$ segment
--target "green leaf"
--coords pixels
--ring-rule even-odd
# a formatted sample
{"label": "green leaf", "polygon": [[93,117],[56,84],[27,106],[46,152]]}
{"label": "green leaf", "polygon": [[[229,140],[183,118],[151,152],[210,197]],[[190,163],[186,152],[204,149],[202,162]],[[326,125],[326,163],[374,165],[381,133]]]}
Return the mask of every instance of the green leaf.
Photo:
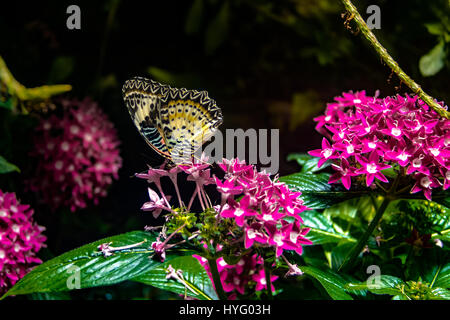
{"label": "green leaf", "polygon": [[295,160],[302,168],[300,172],[303,173],[307,174],[311,174],[321,170],[331,165],[331,163],[327,161],[319,168],[318,167],[318,162],[321,158],[311,156],[305,153],[293,153],[288,155],[287,160],[288,161],[290,161]]}
{"label": "green leaf", "polygon": [[[191,256],[182,256],[174,259],[148,271],[132,280],[141,282],[158,288],[176,293],[185,295],[202,300],[217,300],[218,298],[211,281],[204,267],[199,262],[197,259]],[[166,278],[169,265],[173,267],[176,270],[181,270],[183,278],[187,285],[187,287],[180,282],[173,278],[169,279]]]}
{"label": "green leaf", "polygon": [[436,288],[434,289],[428,293],[427,297],[431,300],[450,300],[450,290],[449,290],[442,288]]}
{"label": "green leaf", "polygon": [[338,270],[340,266],[341,266],[348,254],[354,246],[354,242],[356,242],[356,240],[352,242],[346,242],[340,243],[331,250],[331,266],[333,270]]}
{"label": "green leaf", "polygon": [[426,77],[434,75],[442,69],[445,63],[445,55],[446,57],[445,49],[445,45],[443,41],[440,41],[432,50],[425,55],[420,58],[419,63],[419,68],[422,75]]}
{"label": "green leaf", "polygon": [[447,264],[441,268],[439,268],[435,271],[434,276],[432,282],[432,287],[439,287],[449,289],[450,287],[450,263]]}
{"label": "green leaf", "polygon": [[[100,286],[110,285],[134,278],[160,265],[159,261],[150,258],[154,251],[150,249],[151,243],[155,241],[155,235],[141,231],[135,231],[102,239],[65,253],[38,266],[23,278],[3,296],[26,294],[37,292],[52,292],[67,291],[78,285],[76,280],[79,275],[79,289]],[[99,244],[110,243],[114,247],[136,244],[145,241],[142,245],[134,248],[114,252],[111,256],[105,257],[98,249]],[[175,249],[166,251],[166,262],[180,255],[193,254],[191,250]]]}
{"label": "green leaf", "polygon": [[200,27],[203,15],[204,8],[204,4],[203,0],[194,0],[194,2],[190,9],[186,19],[185,30],[186,34],[190,35],[198,32]]}
{"label": "green leaf", "polygon": [[228,1],[225,1],[219,11],[217,15],[209,25],[207,28],[205,36],[205,51],[207,55],[212,54],[223,42],[227,36],[229,24],[230,12],[230,6]]}
{"label": "green leaf", "polygon": [[287,184],[291,190],[302,192],[301,198],[303,199],[306,206],[312,209],[324,209],[342,201],[356,197],[359,197],[367,193],[363,191],[348,191],[338,185],[332,184],[328,184],[329,174],[325,173],[315,174],[297,173],[282,177],[278,180]]}
{"label": "green leaf", "polygon": [[345,286],[346,289],[361,290],[368,290],[375,294],[380,294],[397,295],[402,294],[400,287],[405,284],[401,279],[393,276],[385,275],[380,275],[379,282],[375,283],[368,284],[367,282],[355,283],[347,283]]}
{"label": "green leaf", "polygon": [[326,270],[311,266],[303,266],[299,268],[306,274],[318,280],[333,300],[353,300],[353,298],[345,291],[344,286],[346,285],[347,281],[338,274],[330,270]]}
{"label": "green leaf", "polygon": [[426,23],[428,24],[424,24],[430,34],[437,35],[441,35],[445,34],[445,27],[440,23]]}
{"label": "green leaf", "polygon": [[445,229],[447,230],[442,230],[441,232],[432,234],[432,239],[438,239],[442,241],[450,241],[450,229]]}
{"label": "green leaf", "polygon": [[16,166],[10,163],[4,158],[1,155],[0,158],[0,174],[8,173],[11,172],[15,171],[20,172],[20,169]]}
{"label": "green leaf", "polygon": [[435,202],[440,204],[450,209],[450,196],[448,191],[444,191],[440,190],[440,191],[433,192],[432,196],[432,200]]}
{"label": "green leaf", "polygon": [[344,240],[351,242],[356,242],[356,239],[344,234],[340,233],[333,228],[333,223],[320,213],[316,211],[304,211],[301,215],[305,226],[311,228],[310,232],[307,234],[307,238],[312,241],[314,245],[321,245],[327,243],[336,243],[340,242]]}
{"label": "green leaf", "polygon": [[[12,110],[15,104],[14,99],[15,101],[14,97],[10,97],[6,99],[6,98],[0,96],[0,107],[10,110]],[[1,84],[0,82],[0,86],[1,88]]]}

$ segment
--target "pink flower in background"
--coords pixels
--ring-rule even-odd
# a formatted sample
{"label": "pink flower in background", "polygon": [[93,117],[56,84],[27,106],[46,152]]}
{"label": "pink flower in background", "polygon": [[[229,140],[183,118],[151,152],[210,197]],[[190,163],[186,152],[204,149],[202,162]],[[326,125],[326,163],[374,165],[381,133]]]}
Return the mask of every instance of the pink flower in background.
{"label": "pink flower in background", "polygon": [[118,171],[122,163],[118,147],[119,143],[114,126],[96,103],[86,97],[83,101],[62,99],[63,111],[61,116],[53,114],[48,119],[42,119],[36,130],[35,139],[35,148],[31,153],[37,160],[37,165],[34,177],[28,181],[29,188],[33,191],[38,192],[42,200],[54,209],[61,207],[68,207],[73,211],[79,208],[84,208],[91,202],[97,204],[100,198],[107,196],[107,189],[111,184],[113,180],[118,178]]}
{"label": "pink flower in background", "polygon": [[382,171],[392,167],[398,170],[404,167],[407,175],[411,175],[413,187],[410,193],[423,192],[427,199],[431,199],[433,189],[440,188],[447,189],[449,184],[447,173],[450,169],[450,120],[441,117],[416,96],[399,96],[382,98],[366,96],[365,91],[343,93],[343,97],[336,97],[335,102],[328,104],[324,115],[313,119],[318,123],[316,129],[325,136],[322,143],[322,149],[312,150],[309,154],[320,158],[319,167],[328,160],[332,161],[332,166],[337,172],[330,177],[329,183],[342,182],[346,189],[350,189],[352,177],[361,176],[365,177],[367,186],[375,187],[375,179],[385,182],[389,182]]}
{"label": "pink flower in background", "polygon": [[0,296],[4,293],[31,270],[34,265],[42,263],[40,259],[36,257],[36,253],[43,247],[45,247],[44,243],[47,238],[41,234],[46,229],[33,222],[33,210],[27,205],[20,204],[16,197],[15,193],[3,193],[0,189]]}

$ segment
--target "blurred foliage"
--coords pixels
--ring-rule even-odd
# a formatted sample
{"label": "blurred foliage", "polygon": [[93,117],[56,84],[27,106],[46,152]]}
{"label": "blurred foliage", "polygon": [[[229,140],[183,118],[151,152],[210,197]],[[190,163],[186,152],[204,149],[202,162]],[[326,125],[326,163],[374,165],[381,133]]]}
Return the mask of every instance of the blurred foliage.
{"label": "blurred foliage", "polygon": [[426,30],[432,35],[436,36],[438,41],[437,45],[426,54],[420,58],[419,65],[420,71],[423,76],[432,76],[439,72],[445,66],[450,67],[447,56],[448,55],[450,40],[450,19],[449,15],[444,13],[449,13],[448,10],[443,12],[439,10],[435,9],[436,14],[439,18],[439,21],[425,24]]}
{"label": "blurred foliage", "polygon": [[[48,104],[47,100],[51,97],[71,90],[71,85],[47,85],[31,88],[27,88],[17,81],[13,76],[2,57],[0,55],[0,105],[14,111],[20,111],[26,114],[31,109],[42,109],[38,107],[41,105],[43,109]],[[60,72],[62,66],[67,66],[67,61],[63,61],[59,63],[58,72]],[[35,103],[34,105],[28,104],[24,104],[27,102]],[[45,102],[43,105],[39,103],[44,100]]]}

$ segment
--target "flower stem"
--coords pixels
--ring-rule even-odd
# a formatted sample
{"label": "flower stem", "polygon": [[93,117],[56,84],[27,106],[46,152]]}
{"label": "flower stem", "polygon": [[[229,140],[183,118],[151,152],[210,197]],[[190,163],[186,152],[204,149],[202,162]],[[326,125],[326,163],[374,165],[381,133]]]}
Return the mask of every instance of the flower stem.
{"label": "flower stem", "polygon": [[386,195],[383,200],[381,204],[378,208],[375,216],[369,225],[367,229],[363,235],[358,241],[356,245],[352,248],[349,254],[348,254],[339,268],[339,272],[345,270],[352,266],[355,260],[358,256],[366,244],[368,239],[380,221],[387,207],[391,200],[390,196]]}
{"label": "flower stem", "polygon": [[177,183],[176,177],[173,179],[171,179],[174,185],[178,200],[179,204],[180,207],[184,207],[184,204],[181,198],[181,197]]}
{"label": "flower stem", "polygon": [[197,190],[197,195],[201,205],[203,211],[207,210],[206,209],[204,204],[203,201],[201,190],[199,185],[197,182],[196,186]]}
{"label": "flower stem", "polygon": [[347,11],[351,14],[347,21],[349,21],[353,19],[362,33],[381,58],[400,79],[404,83],[429,106],[440,115],[450,120],[450,112],[447,111],[436,102],[433,97],[424,92],[420,86],[402,70],[396,61],[392,58],[384,47],[383,47],[369,28],[359,13],[356,7],[352,4],[351,0],[341,0]]}
{"label": "flower stem", "polygon": [[268,297],[269,300],[273,300],[272,286],[271,277],[271,266],[265,263],[264,263],[266,286],[266,290]]}
{"label": "flower stem", "polygon": [[214,286],[220,300],[227,300],[227,297],[224,291],[221,281],[217,266],[216,258],[212,258],[207,260],[210,268],[213,280]]}

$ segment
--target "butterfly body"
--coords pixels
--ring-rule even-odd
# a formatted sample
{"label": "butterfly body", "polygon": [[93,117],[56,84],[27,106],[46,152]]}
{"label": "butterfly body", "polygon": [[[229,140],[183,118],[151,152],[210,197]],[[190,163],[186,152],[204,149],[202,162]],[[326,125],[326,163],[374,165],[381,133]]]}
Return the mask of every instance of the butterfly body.
{"label": "butterfly body", "polygon": [[189,90],[184,88],[180,89],[161,84],[153,80],[140,77],[136,77],[125,82],[122,91],[124,100],[135,125],[148,144],[161,155],[173,162],[180,164],[188,159],[205,142],[209,140],[222,122],[222,113],[214,100],[209,97],[206,91]]}

